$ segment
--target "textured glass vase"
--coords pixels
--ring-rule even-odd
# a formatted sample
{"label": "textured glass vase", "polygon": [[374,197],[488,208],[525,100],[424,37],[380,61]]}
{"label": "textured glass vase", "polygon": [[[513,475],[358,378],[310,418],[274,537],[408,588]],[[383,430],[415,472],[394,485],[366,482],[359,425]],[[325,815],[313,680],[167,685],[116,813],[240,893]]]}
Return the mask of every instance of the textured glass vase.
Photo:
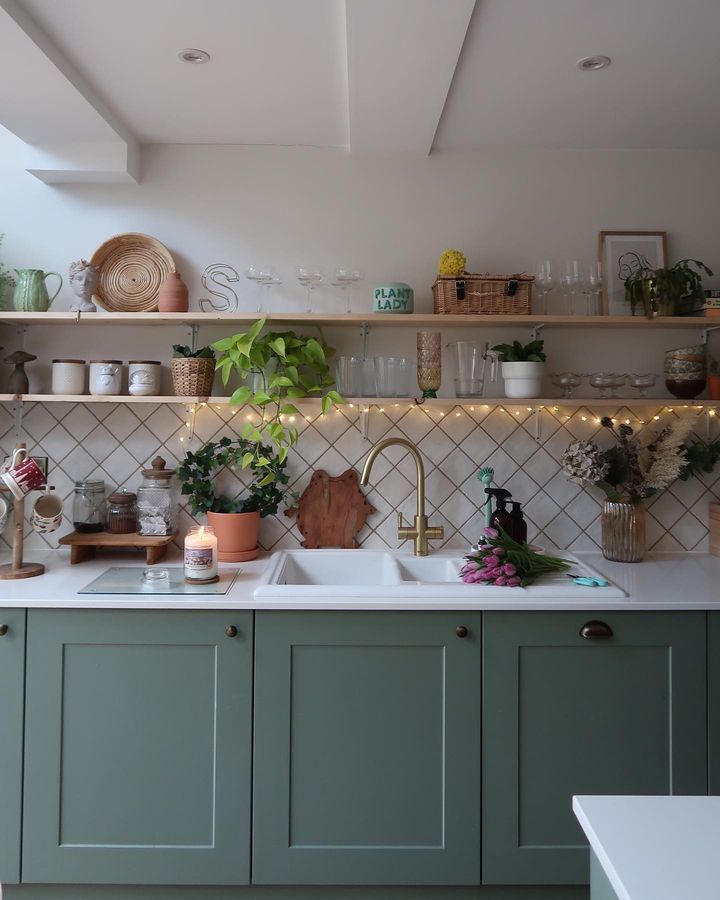
{"label": "textured glass vase", "polygon": [[621,562],[638,562],[643,559],[645,552],[645,509],[642,503],[618,502],[605,500],[601,517],[602,533],[602,552],[605,559]]}

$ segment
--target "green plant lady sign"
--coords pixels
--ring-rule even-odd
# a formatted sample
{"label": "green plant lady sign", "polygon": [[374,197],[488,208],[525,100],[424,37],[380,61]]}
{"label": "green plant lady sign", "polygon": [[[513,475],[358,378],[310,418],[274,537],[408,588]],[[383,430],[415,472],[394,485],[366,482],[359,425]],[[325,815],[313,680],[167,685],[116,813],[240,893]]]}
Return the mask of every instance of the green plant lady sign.
{"label": "green plant lady sign", "polygon": [[374,312],[383,313],[413,313],[414,294],[413,290],[407,283],[389,283],[375,288],[374,293]]}

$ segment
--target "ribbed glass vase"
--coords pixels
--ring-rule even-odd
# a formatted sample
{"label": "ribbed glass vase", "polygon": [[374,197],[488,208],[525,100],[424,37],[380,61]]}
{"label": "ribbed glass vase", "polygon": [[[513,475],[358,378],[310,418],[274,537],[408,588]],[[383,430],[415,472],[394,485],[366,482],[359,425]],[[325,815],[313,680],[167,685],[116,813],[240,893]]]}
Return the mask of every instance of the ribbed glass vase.
{"label": "ribbed glass vase", "polygon": [[645,552],[645,508],[642,503],[618,502],[605,500],[601,516],[602,536],[602,552],[604,557],[609,560],[623,562],[638,562],[643,559]]}

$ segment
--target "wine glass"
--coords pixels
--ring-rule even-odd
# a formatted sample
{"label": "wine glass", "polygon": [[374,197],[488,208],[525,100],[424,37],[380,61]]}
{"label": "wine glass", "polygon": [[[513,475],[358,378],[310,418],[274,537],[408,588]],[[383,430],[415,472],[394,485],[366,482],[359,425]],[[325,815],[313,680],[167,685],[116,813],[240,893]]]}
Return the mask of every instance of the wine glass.
{"label": "wine glass", "polygon": [[587,301],[587,315],[601,315],[601,300],[603,284],[602,279],[602,270],[601,263],[597,260],[591,260],[587,262],[585,285]]}
{"label": "wine glass", "polygon": [[551,295],[556,287],[556,281],[554,268],[549,260],[543,260],[538,263],[536,269],[535,281],[536,293],[536,304],[537,308],[535,311],[539,314],[550,314],[551,310]]}
{"label": "wine glass", "polygon": [[639,397],[643,398],[647,397],[647,391],[654,386],[657,380],[657,375],[653,374],[631,374],[629,377],[629,382],[631,387],[639,391]]}
{"label": "wine glass", "polygon": [[347,313],[352,313],[352,297],[353,285],[363,279],[363,273],[358,269],[343,267],[336,267],[334,275],[334,279],[332,285],[340,288],[345,299],[344,303]]}
{"label": "wine glass", "polygon": [[262,285],[267,284],[269,279],[273,277],[269,270],[261,266],[253,265],[247,267],[244,273],[245,277],[256,284],[257,302],[256,310],[259,314],[263,312],[263,300]]}
{"label": "wine glass", "polygon": [[554,373],[552,377],[552,383],[556,386],[562,389],[562,397],[566,399],[573,399],[573,389],[582,383],[582,374],[567,372],[565,373]]}
{"label": "wine glass", "polygon": [[592,387],[599,390],[601,398],[608,398],[617,399],[617,389],[625,384],[626,378],[625,374],[613,373],[605,373],[601,372],[590,375],[589,382]]}
{"label": "wine glass", "polygon": [[306,288],[307,293],[306,308],[306,312],[313,313],[313,303],[312,296],[313,292],[318,286],[324,282],[324,277],[323,273],[319,268],[310,266],[299,266],[296,270],[296,276],[299,283]]}
{"label": "wine glass", "polygon": [[560,280],[560,293],[563,299],[563,313],[566,315],[574,315],[577,311],[578,299],[581,295],[582,291],[583,277],[583,268],[582,261],[578,260],[570,260],[565,262]]}

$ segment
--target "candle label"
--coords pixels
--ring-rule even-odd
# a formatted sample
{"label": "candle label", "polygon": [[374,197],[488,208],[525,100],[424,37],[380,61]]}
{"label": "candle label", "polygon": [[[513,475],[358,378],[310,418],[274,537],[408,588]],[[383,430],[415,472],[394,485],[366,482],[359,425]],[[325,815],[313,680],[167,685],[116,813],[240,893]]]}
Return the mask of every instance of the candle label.
{"label": "candle label", "polygon": [[184,567],[198,573],[213,568],[213,550],[210,548],[185,548],[184,553]]}

